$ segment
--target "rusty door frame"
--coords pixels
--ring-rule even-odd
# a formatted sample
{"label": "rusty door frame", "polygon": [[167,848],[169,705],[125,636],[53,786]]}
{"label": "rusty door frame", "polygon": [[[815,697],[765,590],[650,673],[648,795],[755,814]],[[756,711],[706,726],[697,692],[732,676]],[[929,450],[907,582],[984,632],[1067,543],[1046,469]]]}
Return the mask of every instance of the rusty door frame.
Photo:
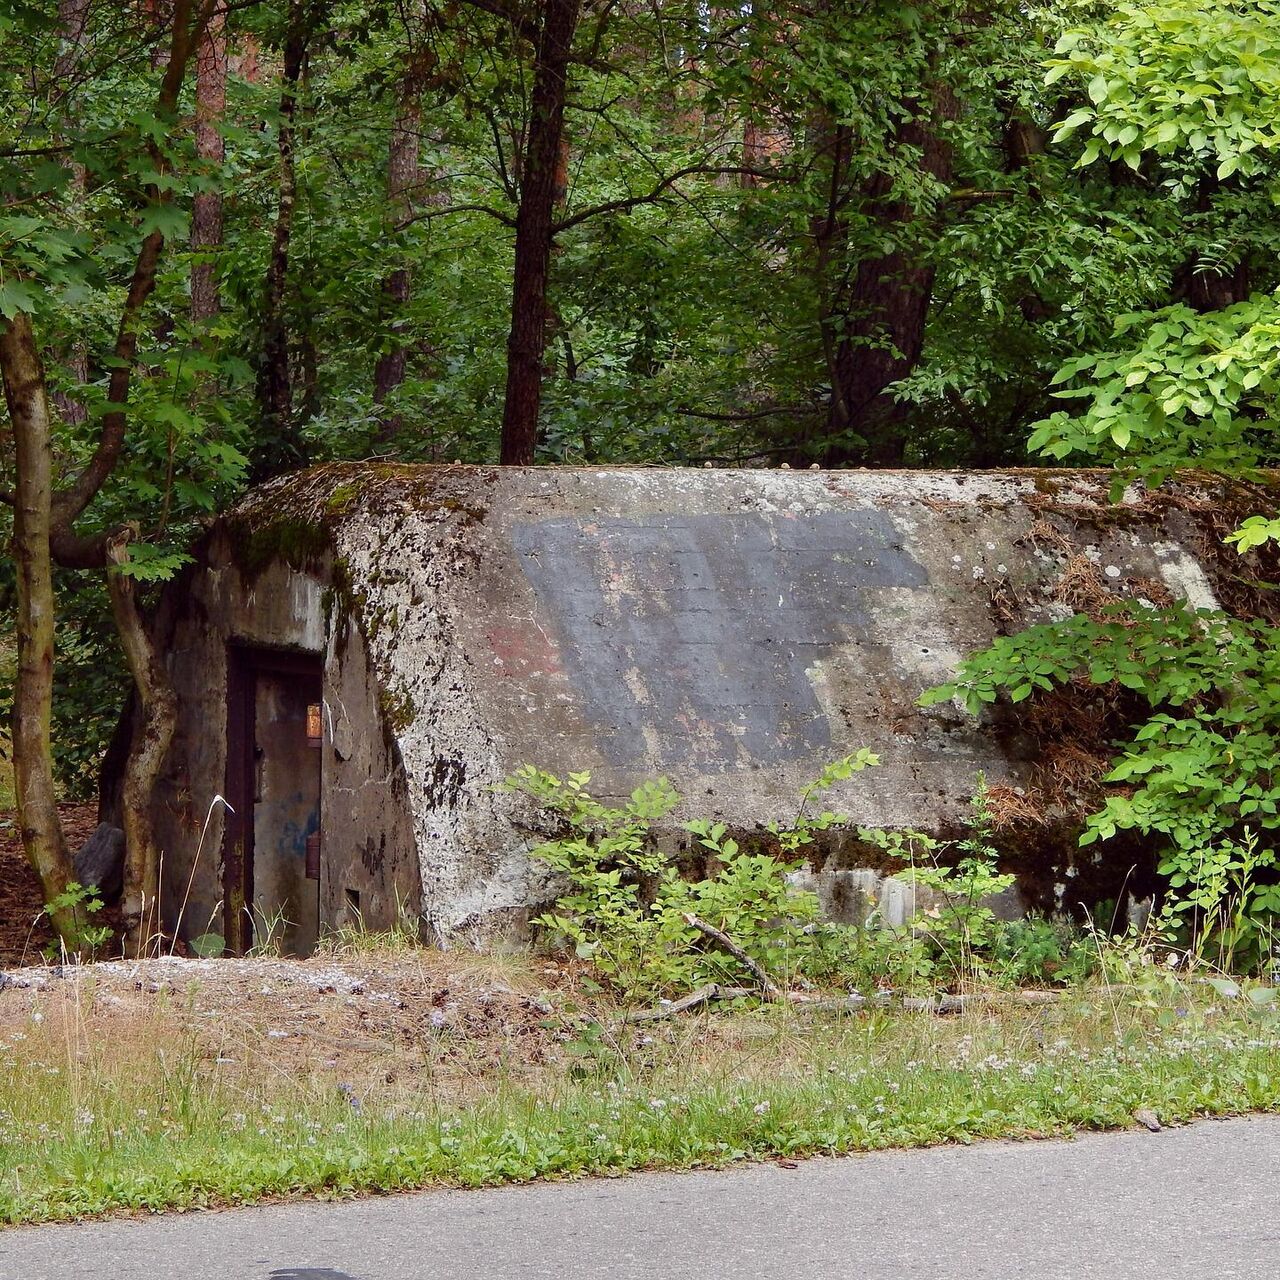
{"label": "rusty door frame", "polygon": [[[324,654],[319,652],[271,649],[234,641],[227,647],[227,743],[225,795],[232,812],[226,816],[223,845],[223,904],[225,948],[229,955],[244,955],[252,945],[253,929],[251,914],[245,908],[253,899],[256,714],[256,686],[259,675],[291,676],[316,678],[323,690]],[[317,803],[323,805],[323,787]]]}

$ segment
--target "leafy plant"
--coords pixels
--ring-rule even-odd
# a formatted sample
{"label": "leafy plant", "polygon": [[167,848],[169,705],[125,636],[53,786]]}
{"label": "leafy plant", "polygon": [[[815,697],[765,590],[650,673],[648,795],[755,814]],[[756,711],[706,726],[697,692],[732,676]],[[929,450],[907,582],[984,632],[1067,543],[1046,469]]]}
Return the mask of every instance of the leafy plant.
{"label": "leafy plant", "polygon": [[46,956],[51,960],[60,959],[64,947],[74,954],[92,957],[111,940],[113,932],[109,926],[91,924],[92,918],[103,909],[103,903],[96,887],[82,885],[75,881],[70,881],[62,893],[53,896],[43,909],[45,915],[52,917],[56,913],[65,912],[78,923],[71,937],[63,937],[46,947]]}
{"label": "leafy plant", "polygon": [[191,939],[189,944],[190,949],[195,956],[202,959],[210,959],[221,958],[225,952],[226,941],[223,934],[210,931],[201,934]]}
{"label": "leafy plant", "polygon": [[570,886],[538,922],[563,939],[627,995],[684,991],[710,981],[735,985],[755,979],[734,956],[711,945],[691,918],[721,929],[756,964],[775,977],[865,989],[888,987],[912,992],[974,979],[1001,982],[1069,980],[1091,970],[1072,930],[1042,921],[998,921],[989,900],[1014,884],[1014,876],[999,872],[985,781],[979,774],[968,832],[957,841],[940,841],[920,832],[858,829],[859,836],[909,865],[904,877],[930,892],[933,902],[917,911],[905,927],[891,927],[874,907],[864,926],[851,926],[818,919],[818,897],[789,883],[817,835],[838,826],[853,827],[850,819],[829,810],[809,812],[814,797],[879,761],[865,748],[831,764],[805,789],[794,820],[769,827],[783,856],[745,852],[722,824],[696,818],[683,824],[699,851],[711,857],[710,874],[690,881],[656,845],[651,824],[669,816],[680,800],[665,778],[643,784],[620,809],[604,806],[588,793],[589,774],[572,773],[566,781],[527,765],[506,781],[565,818],[569,831],[537,847],[532,854],[567,877]]}
{"label": "leafy plant", "polygon": [[1110,605],[1098,619],[1081,615],[1004,638],[961,664],[956,680],[926,692],[920,700],[925,707],[958,696],[973,714],[1005,692],[1014,702],[1070,681],[1132,690],[1152,709],[1119,752],[1105,780],[1116,785],[1099,810],[1087,817],[1080,841],[1085,846],[1129,830],[1153,837],[1160,853],[1160,871],[1170,878],[1165,920],[1198,955],[1215,950],[1225,964],[1259,964],[1267,916],[1280,906],[1280,895],[1272,889],[1275,852],[1263,842],[1280,827],[1280,780],[1274,766],[1280,755],[1280,629],[1182,605],[1163,610],[1131,602]]}
{"label": "leafy plant", "polygon": [[1067,923],[1057,922],[1038,917],[996,922],[990,944],[988,964],[989,972],[1001,983],[1011,985],[1031,983],[1078,984],[1093,976],[1099,965],[1099,942],[1092,934],[1083,932]]}
{"label": "leafy plant", "polygon": [[1060,124],[1054,139],[1060,142],[1082,128],[1091,135],[1078,164],[1086,166],[1101,158],[1139,168],[1147,152],[1193,178],[1198,171],[1209,169],[1220,182],[1236,175],[1262,175],[1268,172],[1267,152],[1280,142],[1280,103],[1275,92],[1275,68],[1280,59],[1280,7],[1272,0],[1210,0],[1198,3],[1118,4],[1095,26],[1069,28],[1058,41],[1047,79],[1050,85],[1067,76],[1086,84],[1087,100]]}
{"label": "leafy plant", "polygon": [[1200,467],[1234,473],[1275,459],[1274,427],[1277,410],[1277,369],[1280,365],[1280,302],[1272,295],[1259,295],[1204,315],[1182,304],[1150,312],[1121,315],[1115,321],[1114,338],[1129,340],[1109,351],[1083,353],[1065,362],[1052,380],[1058,400],[1080,400],[1082,411],[1076,416],[1060,410],[1033,426],[1028,448],[1056,460],[1085,456],[1123,464],[1157,483],[1193,457]]}
{"label": "leafy plant", "polygon": [[1198,960],[1211,962],[1231,971],[1256,970],[1267,968],[1276,934],[1276,918],[1280,913],[1280,885],[1273,879],[1278,857],[1274,848],[1260,847],[1256,833],[1246,826],[1238,840],[1227,838],[1197,848],[1175,847],[1160,861],[1159,870],[1167,879],[1169,890],[1159,922],[1169,938],[1186,944]]}
{"label": "leafy plant", "polygon": [[[698,819],[682,824],[702,852],[712,857],[716,869],[704,879],[688,881],[657,847],[651,833],[652,824],[670,815],[680,799],[665,777],[640,785],[620,809],[603,805],[588,793],[589,773],[573,773],[564,780],[527,765],[507,779],[506,786],[524,792],[565,819],[569,832],[534,849],[532,855],[567,877],[569,888],[538,922],[566,940],[580,958],[590,959],[620,990],[630,993],[682,990],[710,981],[737,983],[753,977],[734,956],[707,945],[707,937],[690,916],[724,932],[764,971],[801,970],[812,947],[807,929],[817,918],[817,896],[792,888],[787,877],[800,863],[744,851],[723,824]],[[879,761],[865,749],[828,766],[805,791],[794,824],[771,828],[785,854],[798,854],[817,833],[842,821],[833,813],[807,814],[813,796]]]}
{"label": "leafy plant", "polygon": [[[1017,877],[998,871],[998,853],[992,844],[993,826],[985,777],[979,772],[972,801],[968,832],[958,841],[939,841],[922,832],[860,829],[862,838],[910,864],[903,878],[929,892],[934,903],[917,909],[908,925],[912,937],[922,943],[927,964],[917,960],[915,967],[917,977],[932,977],[940,966],[957,982],[986,976],[990,954],[1000,926],[988,900],[1012,887]],[[959,856],[952,862],[946,856],[954,851]]]}

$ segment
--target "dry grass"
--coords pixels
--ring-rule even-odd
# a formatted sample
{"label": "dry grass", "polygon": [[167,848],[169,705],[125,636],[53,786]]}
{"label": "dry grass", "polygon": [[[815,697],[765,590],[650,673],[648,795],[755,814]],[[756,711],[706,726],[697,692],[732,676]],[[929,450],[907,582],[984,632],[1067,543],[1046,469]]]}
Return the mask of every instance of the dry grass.
{"label": "dry grass", "polygon": [[1166,1121],[1280,1105],[1280,1052],[1275,1012],[1152,969],[1124,990],[1099,986],[1038,1007],[995,998],[954,1017],[880,1011],[846,1018],[804,1018],[787,1008],[731,1009],[638,1026],[625,1024],[574,968],[538,959],[441,955],[398,947],[311,960],[157,961],[9,974],[0,996],[0,1222],[42,1220],[106,1211],[231,1202],[305,1192],[338,1193],[444,1183],[466,1185],[647,1167],[686,1167],[770,1156],[916,1145],[986,1136],[1031,1137],[1127,1123],[1136,1107],[1153,1109]]}
{"label": "dry grass", "polygon": [[10,975],[8,989],[0,989],[0,1039],[31,1029],[33,1013],[54,1045],[72,1045],[78,1056],[102,1045],[180,1043],[201,1067],[218,1066],[218,1075],[247,1088],[251,1079],[276,1077],[331,1091],[338,1081],[357,1096],[374,1095],[396,1102],[403,1094],[442,1100],[466,1097],[495,1072],[513,1080],[532,1079],[543,1066],[562,1069],[555,1014],[567,969],[477,956],[447,956],[417,947],[381,951],[365,949],[346,957],[327,955],[304,962],[265,958],[231,961],[160,960],[104,963],[59,978],[56,970],[28,970]]}

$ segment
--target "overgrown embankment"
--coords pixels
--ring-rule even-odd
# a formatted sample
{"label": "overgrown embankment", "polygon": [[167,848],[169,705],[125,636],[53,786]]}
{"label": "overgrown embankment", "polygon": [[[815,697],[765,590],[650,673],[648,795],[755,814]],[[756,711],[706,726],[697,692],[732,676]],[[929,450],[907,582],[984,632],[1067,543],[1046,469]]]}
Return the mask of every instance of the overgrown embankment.
{"label": "overgrown embankment", "polygon": [[877,1009],[835,1018],[777,1005],[629,1024],[578,968],[537,958],[481,960],[400,948],[299,961],[159,961],[15,972],[0,980],[0,1222],[46,1221],[117,1211],[224,1204],[299,1194],[341,1195],[435,1185],[468,1186],[639,1169],[717,1166],[735,1161],[1002,1137],[1033,1138],[1093,1128],[1280,1108],[1280,1044],[1271,1010],[1225,989],[1188,982],[1137,961],[1124,986],[1095,985],[1034,1006],[1001,996],[969,1003],[958,1017]]}

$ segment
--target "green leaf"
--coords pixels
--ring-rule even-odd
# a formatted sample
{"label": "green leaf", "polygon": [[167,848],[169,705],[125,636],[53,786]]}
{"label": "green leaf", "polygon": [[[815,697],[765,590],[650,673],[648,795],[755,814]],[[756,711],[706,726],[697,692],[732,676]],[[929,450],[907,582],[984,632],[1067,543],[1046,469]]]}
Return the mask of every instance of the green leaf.
{"label": "green leaf", "polygon": [[42,296],[42,291],[32,282],[11,278],[0,282],[0,314],[10,321],[20,313],[32,314],[36,311]]}
{"label": "green leaf", "polygon": [[143,212],[139,220],[138,227],[143,235],[147,235],[154,231],[158,231],[168,240],[182,239],[187,233],[188,222],[186,214],[181,208],[169,203],[159,203],[148,206]]}

